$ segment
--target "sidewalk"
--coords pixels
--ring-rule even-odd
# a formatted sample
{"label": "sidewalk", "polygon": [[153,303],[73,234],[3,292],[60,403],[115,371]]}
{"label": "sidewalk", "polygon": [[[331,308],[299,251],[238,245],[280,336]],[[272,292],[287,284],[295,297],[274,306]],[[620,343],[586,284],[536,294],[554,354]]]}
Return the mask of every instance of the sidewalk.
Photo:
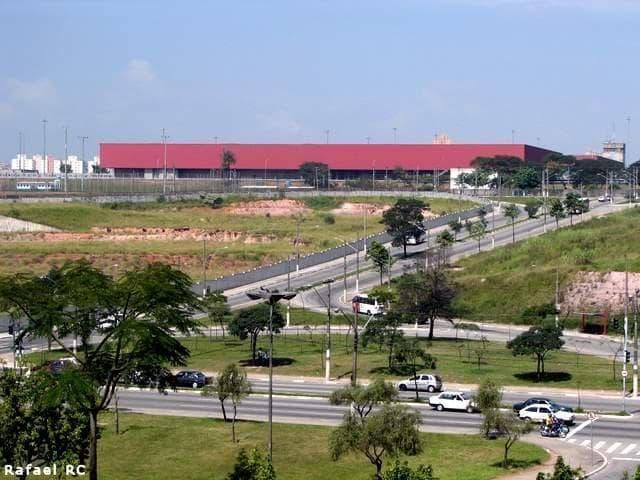
{"label": "sidewalk", "polygon": [[585,474],[592,474],[606,466],[606,462],[600,454],[595,451],[592,462],[591,450],[574,444],[570,444],[554,438],[542,437],[536,433],[532,433],[521,439],[522,440],[542,447],[549,452],[550,456],[548,460],[541,465],[531,467],[523,471],[511,473],[498,477],[498,480],[535,480],[538,472],[552,473],[558,456],[562,456],[565,462],[575,468],[581,468]]}

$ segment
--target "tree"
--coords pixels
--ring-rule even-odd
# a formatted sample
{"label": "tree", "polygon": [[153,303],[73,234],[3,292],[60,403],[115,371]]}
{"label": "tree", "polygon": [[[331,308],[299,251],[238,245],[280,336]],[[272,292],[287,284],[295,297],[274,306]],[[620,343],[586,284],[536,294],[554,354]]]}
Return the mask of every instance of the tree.
{"label": "tree", "polygon": [[490,433],[494,425],[494,417],[501,407],[503,394],[501,387],[491,380],[490,379],[486,379],[479,385],[478,390],[474,398],[477,406],[483,414],[484,419],[480,429],[482,435],[489,436]]}
{"label": "tree", "polygon": [[536,188],[541,184],[541,179],[539,173],[533,167],[525,166],[518,169],[515,173],[513,177],[513,187],[523,190],[528,190]]}
{"label": "tree", "polygon": [[237,405],[247,396],[251,393],[251,385],[247,377],[246,372],[238,368],[237,364],[233,363],[226,366],[223,371],[218,374],[214,386],[205,386],[201,395],[208,397],[213,396],[217,396],[220,402],[224,421],[227,422],[227,418],[225,406],[225,400],[230,399],[233,407],[232,428],[232,441],[236,444],[235,425],[237,414]]}
{"label": "tree", "polygon": [[50,401],[48,392],[58,380],[51,374],[42,370],[35,372],[28,377],[19,377],[13,371],[6,369],[0,372],[0,443],[0,460],[5,465],[23,466],[29,464],[57,465],[59,471],[63,471],[65,464],[84,464],[88,447],[89,427],[86,417],[80,410],[71,405],[60,402]]}
{"label": "tree", "polygon": [[[232,335],[237,336],[241,341],[250,338],[250,344],[252,359],[254,365],[256,361],[256,352],[257,340],[260,333],[268,329],[269,325],[269,305],[262,303],[237,312],[229,324],[229,331]],[[273,310],[272,327],[274,333],[279,333],[280,329],[285,326],[286,322],[282,315],[278,306],[276,305]]]}
{"label": "tree", "polygon": [[545,474],[541,472],[537,474],[536,480],[584,480],[583,472],[580,468],[574,469],[569,465],[565,463],[563,457],[559,456],[556,461],[553,474]]}
{"label": "tree", "polygon": [[60,173],[72,173],[72,168],[70,164],[61,162],[59,169]]}
{"label": "tree", "polygon": [[383,245],[376,241],[373,241],[367,250],[367,259],[370,259],[379,271],[380,277],[380,285],[383,285],[383,277],[384,273],[388,272],[390,267],[394,262],[394,260],[387,249]]}
{"label": "tree", "polygon": [[475,222],[471,225],[470,232],[470,236],[476,240],[478,245],[478,252],[482,251],[481,250],[481,241],[486,235],[486,227],[484,223],[479,221]]}
{"label": "tree", "polygon": [[511,220],[512,230],[512,242],[515,243],[515,222],[516,218],[520,215],[520,211],[516,204],[507,204],[503,209],[503,214]]}
{"label": "tree", "polygon": [[528,218],[536,218],[536,216],[542,204],[539,200],[535,200],[537,201],[530,202],[525,205],[525,211],[527,212]]}
{"label": "tree", "polygon": [[[98,415],[109,407],[119,381],[141,366],[159,368],[164,365],[185,365],[190,353],[175,336],[197,332],[198,324],[193,317],[200,303],[191,288],[193,283],[187,275],[169,266],[155,263],[138,270],[129,271],[115,280],[84,261],[67,262],[61,269],[54,268],[43,277],[20,274],[0,278],[0,309],[27,318],[28,324],[19,337],[29,335],[40,338],[49,338],[77,362],[77,367],[66,372],[47,392],[49,399],[78,408],[88,420],[89,430],[88,472],[90,480],[98,480],[97,452],[99,434]],[[62,340],[75,335],[80,343],[77,353]],[[103,338],[96,345],[90,337],[99,331]]]}
{"label": "tree", "polygon": [[232,168],[236,163],[235,154],[229,150],[223,149],[221,156],[221,170],[225,173],[225,177],[229,177],[230,172]]}
{"label": "tree", "polygon": [[504,445],[503,468],[507,468],[509,464],[509,451],[522,435],[524,435],[532,431],[533,427],[529,422],[523,422],[513,411],[507,411],[495,410],[489,424],[492,431],[503,437],[505,441]]}
{"label": "tree", "polygon": [[574,192],[567,193],[564,201],[564,205],[565,211],[569,214],[570,220],[570,224],[573,225],[573,215],[583,213],[584,203],[581,199],[580,195]]}
{"label": "tree", "polygon": [[488,184],[492,181],[492,172],[484,169],[475,169],[475,171],[467,173],[462,173],[458,176],[457,180],[459,185],[465,185],[476,188],[484,186]]}
{"label": "tree", "polygon": [[523,161],[519,157],[500,155],[493,157],[476,157],[471,163],[472,168],[479,168],[486,171],[489,171],[495,174],[494,182],[496,182],[498,189],[498,193],[501,194],[501,185],[504,183],[509,183],[512,177],[516,172],[523,165]]}
{"label": "tree", "polygon": [[369,323],[362,336],[362,344],[365,348],[371,342],[377,343],[380,352],[385,345],[388,349],[388,367],[390,371],[392,369],[395,347],[402,338],[404,334],[400,328],[402,320],[402,316],[392,310],[381,319]]}
{"label": "tree", "polygon": [[394,465],[385,471],[382,476],[383,480],[438,480],[434,475],[433,469],[431,465],[420,464],[415,470],[410,467],[407,462],[400,463],[400,459],[396,459]]}
{"label": "tree", "polygon": [[460,220],[451,220],[453,221],[449,222],[448,226],[453,233],[454,241],[454,243],[457,239],[457,234],[461,231],[463,226]]}
{"label": "tree", "polygon": [[422,231],[420,227],[424,219],[423,211],[426,207],[425,203],[419,199],[403,198],[399,198],[395,205],[384,212],[381,222],[386,226],[386,232],[392,236],[392,244],[395,246],[403,245],[404,258],[408,255],[406,250],[409,239],[413,237],[418,238]]}
{"label": "tree", "polygon": [[276,476],[272,465],[268,458],[257,449],[253,449],[250,456],[246,454],[246,450],[243,447],[238,454],[233,470],[226,478],[229,480],[275,480]]}
{"label": "tree", "polygon": [[220,289],[216,291],[209,292],[205,295],[202,301],[202,304],[210,322],[209,338],[211,340],[213,325],[215,324],[219,325],[222,331],[223,340],[225,333],[225,325],[231,313],[230,308],[227,302],[227,298]]}
{"label": "tree", "polygon": [[522,333],[512,340],[507,343],[507,348],[511,350],[514,356],[523,355],[535,355],[537,361],[536,374],[537,379],[541,380],[545,372],[544,367],[545,356],[551,351],[558,350],[563,346],[564,342],[560,337],[562,336],[562,327],[550,323],[531,327],[528,331]]}
{"label": "tree", "polygon": [[350,405],[352,410],[357,414],[361,422],[364,422],[366,417],[370,414],[374,406],[382,403],[386,404],[396,400],[398,394],[393,384],[386,382],[382,379],[378,378],[367,386],[358,385],[354,386],[348,386],[338,390],[333,391],[329,400],[332,405]]}
{"label": "tree", "polygon": [[454,243],[455,239],[454,235],[452,234],[450,230],[445,230],[438,234],[436,238],[436,242],[440,247],[441,249],[445,250],[449,247]]}
{"label": "tree", "polygon": [[108,169],[104,168],[102,168],[98,165],[97,164],[93,164],[92,167],[92,172],[93,174],[108,173]]}
{"label": "tree", "polygon": [[561,200],[557,198],[553,198],[551,202],[550,211],[549,213],[551,217],[555,218],[556,224],[556,228],[559,229],[559,220],[565,217],[565,212],[563,204]]}
{"label": "tree", "polygon": [[307,185],[313,186],[319,188],[326,188],[328,184],[328,179],[329,169],[328,165],[320,162],[305,162],[299,166],[299,174]]}
{"label": "tree", "polygon": [[336,461],[348,453],[357,452],[364,454],[376,469],[375,479],[382,480],[382,469],[385,456],[414,455],[422,452],[422,445],[418,428],[420,421],[419,413],[409,410],[405,405],[387,404],[377,411],[367,416],[364,422],[351,413],[345,414],[342,424],[331,433],[329,440],[329,451],[332,460]]}
{"label": "tree", "polygon": [[417,362],[420,361],[426,366],[431,369],[435,368],[436,363],[436,359],[424,350],[422,342],[416,338],[409,339],[403,338],[396,349],[395,358],[400,364],[410,367],[415,384],[415,392],[416,400],[419,400],[419,392],[417,384]]}

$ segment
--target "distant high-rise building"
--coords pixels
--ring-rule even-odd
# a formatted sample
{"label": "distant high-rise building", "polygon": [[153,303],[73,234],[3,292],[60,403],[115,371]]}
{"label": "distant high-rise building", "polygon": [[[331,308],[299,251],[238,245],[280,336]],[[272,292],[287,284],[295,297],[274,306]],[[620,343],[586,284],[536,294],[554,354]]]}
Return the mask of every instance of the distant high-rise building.
{"label": "distant high-rise building", "polygon": [[618,162],[625,163],[626,157],[626,144],[622,142],[617,142],[610,140],[603,143],[601,156]]}

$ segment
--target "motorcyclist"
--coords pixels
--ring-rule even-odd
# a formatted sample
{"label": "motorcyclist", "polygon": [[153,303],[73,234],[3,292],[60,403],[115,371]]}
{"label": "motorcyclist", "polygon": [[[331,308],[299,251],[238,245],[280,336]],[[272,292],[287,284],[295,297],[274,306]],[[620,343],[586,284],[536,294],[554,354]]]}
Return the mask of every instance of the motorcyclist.
{"label": "motorcyclist", "polygon": [[545,421],[546,427],[549,429],[551,429],[554,423],[554,416],[551,414],[553,413],[549,413]]}

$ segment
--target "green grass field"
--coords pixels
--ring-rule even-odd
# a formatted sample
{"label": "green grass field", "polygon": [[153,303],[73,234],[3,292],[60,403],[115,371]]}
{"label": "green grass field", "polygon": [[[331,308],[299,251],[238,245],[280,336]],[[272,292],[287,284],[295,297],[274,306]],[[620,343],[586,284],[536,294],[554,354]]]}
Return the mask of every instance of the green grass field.
{"label": "green grass field", "polygon": [[556,272],[558,268],[561,290],[568,286],[578,271],[604,272],[625,270],[625,257],[628,261],[628,269],[633,272],[640,272],[640,244],[637,240],[637,232],[640,225],[640,209],[634,209],[581,223],[569,228],[520,242],[514,245],[466,258],[458,262],[454,277],[462,292],[456,304],[461,314],[468,319],[506,323],[517,323],[525,307],[547,303],[554,303]]}
{"label": "green grass field", "polygon": [[[211,232],[236,232],[237,238],[207,242],[208,264],[206,277],[211,278],[248,269],[295,255],[296,220],[293,216],[239,215],[220,209],[213,209],[194,201],[189,202],[97,205],[77,202],[65,203],[28,203],[0,204],[0,214],[51,226],[76,234],[90,233],[92,229],[121,228],[188,228]],[[117,272],[153,261],[160,261],[177,266],[198,280],[202,278],[202,240],[191,238],[136,239],[121,241],[88,239],[72,235],[62,241],[45,241],[42,234],[24,241],[16,234],[5,236],[0,254],[0,274],[27,272],[45,273],[53,265],[58,265],[67,260],[86,258],[99,267],[110,272]],[[304,202],[310,211],[304,215],[300,227],[300,253],[305,254],[333,247],[341,243],[339,238],[354,239],[363,233],[363,218],[359,215],[342,214],[330,216],[329,211],[345,201],[355,203],[392,204],[396,199],[385,197],[359,198],[309,197]],[[434,214],[458,209],[459,203],[454,199],[427,199]],[[383,231],[379,216],[368,217],[367,234]],[[472,203],[462,202],[462,208],[469,208]],[[239,199],[233,199],[232,207],[241,203]]]}
{"label": "green grass field", "polygon": [[[482,355],[479,367],[477,352],[482,352],[482,341],[465,340],[462,333],[459,341],[435,339],[429,347],[425,340],[426,350],[437,358],[436,372],[443,376],[444,382],[476,384],[488,377],[502,385],[535,385],[535,360],[531,357],[514,357],[504,344],[497,342],[486,342],[486,349]],[[612,375],[612,362],[601,358],[563,351],[550,353],[544,366],[548,376],[540,383],[550,387],[593,389],[618,389],[620,384],[620,378],[614,381]],[[286,375],[323,376],[324,335],[311,333],[302,329],[297,333],[277,336],[274,341],[274,352],[275,374]],[[211,372],[221,370],[227,363],[236,362],[246,366],[249,372],[267,374],[267,368],[249,366],[250,352],[248,341],[239,341],[233,337],[229,337],[223,342],[221,338],[207,339],[186,339],[182,342],[192,351],[189,367]],[[397,379],[406,375],[396,372],[388,372],[386,351],[379,352],[377,346],[370,345],[359,350],[359,377],[371,378],[378,375]],[[350,376],[352,361],[352,336],[337,334],[332,336],[332,377],[346,378]],[[258,346],[266,350],[268,346],[266,338],[259,340]]]}
{"label": "green grass field", "polygon": [[[100,478],[108,480],[205,479],[222,480],[231,471],[239,449],[265,448],[267,427],[265,423],[242,422],[237,425],[239,441],[236,445],[232,444],[230,426],[218,420],[132,414],[120,414],[121,434],[115,435],[111,413],[101,417],[105,425],[99,445],[99,460]],[[274,424],[274,465],[278,480],[323,480],[330,478],[337,480],[369,480],[376,469],[363,457],[352,455],[335,462],[331,461],[327,451],[328,437],[332,428],[300,425]],[[496,464],[501,460],[503,442],[486,440],[477,435],[453,435],[424,433],[422,437],[424,442],[424,452],[414,457],[406,457],[410,464],[431,463],[438,478],[442,480],[456,480],[463,479],[486,480],[495,478],[505,472]],[[534,465],[543,462],[549,456],[542,448],[519,441],[512,449],[512,458],[524,465]]]}

